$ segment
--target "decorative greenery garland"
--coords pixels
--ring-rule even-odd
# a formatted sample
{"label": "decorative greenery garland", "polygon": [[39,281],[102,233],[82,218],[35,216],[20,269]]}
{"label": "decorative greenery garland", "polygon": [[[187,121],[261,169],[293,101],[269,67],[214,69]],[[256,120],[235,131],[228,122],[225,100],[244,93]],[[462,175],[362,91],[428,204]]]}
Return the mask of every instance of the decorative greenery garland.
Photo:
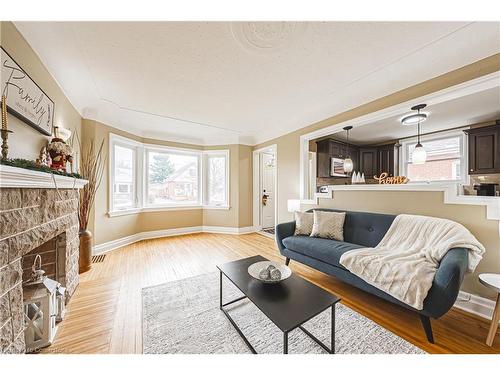
{"label": "decorative greenery garland", "polygon": [[79,179],[83,178],[77,173],[69,173],[61,171],[54,170],[47,166],[39,165],[35,162],[31,160],[23,159],[15,158],[17,159],[12,159],[0,160],[0,164],[15,167],[31,170],[54,174],[63,176],[72,177]]}

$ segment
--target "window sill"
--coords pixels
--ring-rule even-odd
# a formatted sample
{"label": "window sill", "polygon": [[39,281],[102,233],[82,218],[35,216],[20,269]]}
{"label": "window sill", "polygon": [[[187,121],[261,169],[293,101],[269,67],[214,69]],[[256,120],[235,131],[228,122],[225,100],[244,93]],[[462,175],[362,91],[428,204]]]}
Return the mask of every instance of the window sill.
{"label": "window sill", "polygon": [[129,215],[142,213],[149,212],[174,211],[197,210],[228,210],[232,207],[228,206],[207,206],[195,205],[191,206],[185,205],[187,206],[169,206],[151,207],[137,208],[121,210],[113,211],[109,211],[108,214],[109,217],[113,217]]}

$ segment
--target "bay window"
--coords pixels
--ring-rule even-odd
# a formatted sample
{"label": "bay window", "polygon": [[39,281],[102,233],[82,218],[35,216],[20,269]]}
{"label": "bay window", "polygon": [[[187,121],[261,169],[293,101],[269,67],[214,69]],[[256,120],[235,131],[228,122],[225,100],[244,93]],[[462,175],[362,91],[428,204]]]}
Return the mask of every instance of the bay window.
{"label": "bay window", "polygon": [[168,209],[198,208],[229,208],[229,150],[215,150],[205,151],[145,144],[112,134],[110,134],[110,177],[111,181],[110,194],[110,215],[114,215],[135,212]]}

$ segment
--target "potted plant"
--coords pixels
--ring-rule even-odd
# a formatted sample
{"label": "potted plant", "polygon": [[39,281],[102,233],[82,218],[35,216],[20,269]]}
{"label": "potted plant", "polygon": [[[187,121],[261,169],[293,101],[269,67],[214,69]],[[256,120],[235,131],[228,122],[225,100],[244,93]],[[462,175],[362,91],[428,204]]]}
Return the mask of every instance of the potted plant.
{"label": "potted plant", "polygon": [[88,228],[89,216],[95,200],[95,196],[101,182],[105,166],[106,158],[103,151],[104,141],[103,139],[97,149],[95,146],[94,140],[90,140],[84,147],[81,147],[81,158],[80,173],[83,179],[89,180],[80,193],[79,208],[79,221],[80,227],[79,236],[80,240],[79,257],[79,272],[82,273],[90,270],[91,266],[92,242],[92,233]]}

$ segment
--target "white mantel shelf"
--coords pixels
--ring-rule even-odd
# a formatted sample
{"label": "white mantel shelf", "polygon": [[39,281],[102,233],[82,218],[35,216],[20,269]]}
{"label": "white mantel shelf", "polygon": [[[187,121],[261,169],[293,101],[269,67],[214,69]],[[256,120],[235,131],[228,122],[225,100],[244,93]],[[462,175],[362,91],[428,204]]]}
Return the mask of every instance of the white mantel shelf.
{"label": "white mantel shelf", "polygon": [[314,199],[308,200],[301,200],[301,204],[318,204],[320,199],[334,199],[335,191],[356,191],[360,192],[367,191],[404,191],[427,192],[444,192],[444,204],[459,204],[485,206],[487,207],[487,219],[492,220],[500,220],[500,197],[476,196],[458,194],[459,188],[458,184],[452,183],[447,184],[367,184],[345,185],[328,185],[328,193],[316,193]]}
{"label": "white mantel shelf", "polygon": [[48,189],[52,188],[67,189],[82,189],[88,181],[83,179],[77,179],[73,177],[64,176],[20,168],[2,165],[0,165],[0,188],[39,188]]}

